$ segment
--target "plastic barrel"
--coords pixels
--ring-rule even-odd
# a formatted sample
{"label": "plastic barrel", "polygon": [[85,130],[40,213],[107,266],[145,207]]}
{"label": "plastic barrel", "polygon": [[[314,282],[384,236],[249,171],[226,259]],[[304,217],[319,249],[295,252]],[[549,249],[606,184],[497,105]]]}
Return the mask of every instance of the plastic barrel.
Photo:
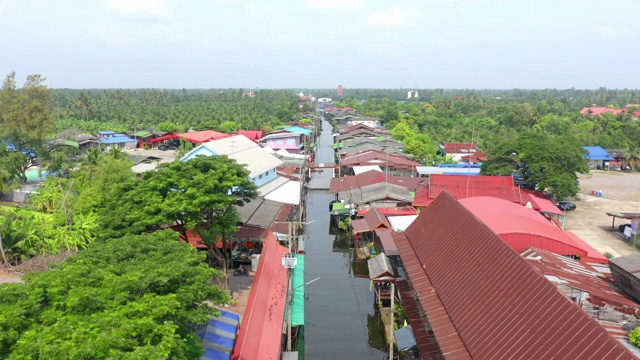
{"label": "plastic barrel", "polygon": [[260,254],[255,254],[251,256],[251,271],[256,272],[258,267],[259,262]]}

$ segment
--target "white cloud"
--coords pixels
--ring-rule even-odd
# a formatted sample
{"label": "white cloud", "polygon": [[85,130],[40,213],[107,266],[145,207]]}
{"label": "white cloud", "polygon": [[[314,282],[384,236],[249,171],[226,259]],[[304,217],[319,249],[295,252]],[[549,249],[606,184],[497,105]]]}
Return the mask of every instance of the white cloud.
{"label": "white cloud", "polygon": [[314,10],[323,12],[330,11],[344,11],[358,9],[362,8],[364,4],[364,0],[309,0],[308,3],[309,7]]}
{"label": "white cloud", "polygon": [[600,37],[608,39],[612,39],[617,38],[624,37],[632,35],[630,31],[622,29],[618,29],[608,26],[594,26],[593,29],[594,33]]}
{"label": "white cloud", "polygon": [[122,15],[136,17],[136,16],[148,18],[161,19],[167,18],[170,12],[166,4],[163,0],[108,0],[110,7],[118,13]]}
{"label": "white cloud", "polygon": [[421,17],[420,13],[415,10],[403,10],[396,6],[393,6],[390,12],[385,12],[381,11],[369,13],[369,22],[372,27],[377,27],[381,28],[394,29],[405,27]]}

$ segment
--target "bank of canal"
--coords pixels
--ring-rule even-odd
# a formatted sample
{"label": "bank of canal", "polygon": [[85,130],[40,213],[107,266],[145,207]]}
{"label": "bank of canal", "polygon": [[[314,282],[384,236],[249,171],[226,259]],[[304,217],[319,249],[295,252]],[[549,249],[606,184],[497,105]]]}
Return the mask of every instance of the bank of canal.
{"label": "bank of canal", "polygon": [[[382,324],[379,314],[375,308],[373,293],[369,289],[369,283],[366,260],[355,260],[353,245],[345,236],[332,234],[330,227],[329,205],[334,196],[323,190],[309,190],[307,194],[306,207],[305,248],[306,254],[305,275],[307,279],[321,278],[306,288],[305,319],[305,358],[310,360],[321,359],[384,359],[386,354],[384,344]],[[317,163],[334,163],[332,132],[331,125],[324,121],[321,135],[317,142],[315,158]],[[314,181],[328,181],[332,178],[331,169],[325,169],[322,173],[313,173]]]}

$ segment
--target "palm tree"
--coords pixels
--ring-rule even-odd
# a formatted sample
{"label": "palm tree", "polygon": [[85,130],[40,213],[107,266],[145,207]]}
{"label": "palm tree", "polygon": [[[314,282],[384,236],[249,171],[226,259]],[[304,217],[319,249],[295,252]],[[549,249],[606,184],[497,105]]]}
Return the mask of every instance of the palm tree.
{"label": "palm tree", "polygon": [[127,157],[127,156],[120,148],[116,147],[112,147],[110,151],[107,154],[115,159],[126,159]]}
{"label": "palm tree", "polygon": [[49,157],[43,164],[43,166],[49,174],[55,174],[55,177],[62,177],[68,173],[72,167],[72,162],[70,156],[64,152],[60,151],[57,151],[52,153]]}
{"label": "palm tree", "polygon": [[83,166],[86,166],[89,178],[91,178],[96,171],[101,153],[100,149],[94,148],[87,151],[84,157],[82,157],[81,162]]}
{"label": "palm tree", "polygon": [[632,171],[639,166],[640,160],[640,148],[636,145],[632,145],[624,149],[623,152],[624,160],[622,164],[623,168],[628,166]]}

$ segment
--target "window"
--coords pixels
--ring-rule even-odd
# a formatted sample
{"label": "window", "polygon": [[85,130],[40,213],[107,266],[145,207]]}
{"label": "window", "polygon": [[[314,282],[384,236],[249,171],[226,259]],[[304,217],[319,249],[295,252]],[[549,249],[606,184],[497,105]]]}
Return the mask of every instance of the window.
{"label": "window", "polygon": [[294,140],[292,139],[287,139],[287,145],[292,145],[294,144]]}
{"label": "window", "polygon": [[282,139],[278,139],[277,141],[277,145],[282,145],[283,144],[283,140]]}
{"label": "window", "polygon": [[262,179],[263,175],[261,173],[258,177],[258,179]]}

